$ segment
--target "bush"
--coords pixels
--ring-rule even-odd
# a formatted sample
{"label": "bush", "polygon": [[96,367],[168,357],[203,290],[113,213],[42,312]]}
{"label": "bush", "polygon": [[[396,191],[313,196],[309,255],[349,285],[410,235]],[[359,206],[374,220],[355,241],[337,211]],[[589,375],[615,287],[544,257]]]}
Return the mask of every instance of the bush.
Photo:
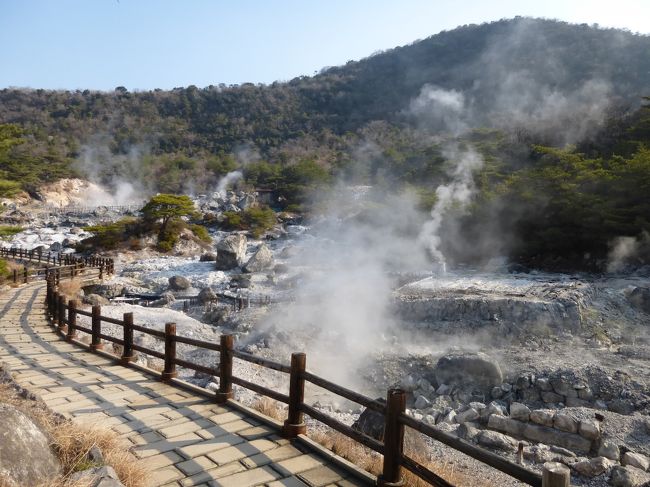
{"label": "bush", "polygon": [[18,226],[0,225],[0,238],[4,239],[5,238],[10,237],[14,235],[23,231],[23,228]]}
{"label": "bush", "polygon": [[209,234],[207,228],[202,225],[194,224],[190,224],[189,227],[196,237],[203,242],[210,244],[213,241]]}
{"label": "bush", "polygon": [[0,259],[0,277],[3,278],[8,278],[12,273],[11,269],[10,269],[7,261],[3,259]]}
{"label": "bush", "polygon": [[137,218],[127,217],[112,223],[90,226],[85,229],[95,235],[84,240],[80,243],[82,248],[99,248],[107,250],[115,249],[120,244],[126,241],[132,236],[136,234],[140,231]]}
{"label": "bush", "polygon": [[260,207],[256,208],[250,208],[241,212],[227,211],[223,213],[224,219],[223,226],[229,230],[248,230],[255,238],[259,238],[262,234],[273,227],[277,221],[274,211],[268,207]]}

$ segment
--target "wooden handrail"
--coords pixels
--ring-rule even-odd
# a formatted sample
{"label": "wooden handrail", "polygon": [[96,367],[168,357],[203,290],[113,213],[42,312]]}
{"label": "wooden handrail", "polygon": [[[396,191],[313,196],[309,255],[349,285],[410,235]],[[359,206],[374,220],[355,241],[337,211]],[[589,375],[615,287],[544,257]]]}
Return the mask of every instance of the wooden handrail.
{"label": "wooden handrail", "polygon": [[[404,453],[403,448],[404,427],[408,427],[480,461],[525,483],[537,487],[549,487],[538,473],[405,414],[405,393],[398,390],[390,390],[385,404],[306,371],[306,357],[304,353],[292,353],[290,366],[272,360],[234,349],[233,335],[221,335],[219,344],[176,335],[176,324],[167,323],[164,331],[133,324],[133,313],[125,313],[122,320],[101,315],[101,306],[92,306],[92,313],[79,309],[75,300],[65,302],[63,297],[55,288],[61,277],[61,268],[70,268],[70,275],[80,269],[75,264],[51,268],[43,272],[47,283],[46,308],[53,323],[62,330],[67,326],[66,339],[73,341],[78,332],[92,334],[90,350],[102,350],[102,340],[122,345],[121,363],[127,365],[134,360],[135,351],[164,360],[165,365],[160,377],[164,381],[170,381],[177,376],[176,366],[215,376],[219,379],[219,389],[215,394],[216,402],[225,402],[233,397],[232,385],[235,384],[288,405],[288,414],[282,430],[284,437],[293,438],[306,432],[306,426],[302,418],[305,414],[384,456],[384,468],[377,485],[400,485],[402,467],[435,486],[450,487],[448,482]],[[384,415],[385,421],[383,442],[370,437],[304,403],[304,389],[307,382]],[[232,375],[234,357],[269,369],[289,374],[289,395]],[[177,357],[176,348],[178,343],[220,353],[218,367],[203,366]],[[132,337],[135,330],[164,340],[165,347],[164,353],[135,344]],[[118,338],[101,331],[102,322],[123,326],[123,338]],[[77,316],[91,317],[91,328],[79,326]],[[27,255],[25,251],[1,249],[0,255]],[[100,271],[105,262],[92,258],[88,263],[99,265]],[[42,272],[38,269],[34,275],[38,276]]]}

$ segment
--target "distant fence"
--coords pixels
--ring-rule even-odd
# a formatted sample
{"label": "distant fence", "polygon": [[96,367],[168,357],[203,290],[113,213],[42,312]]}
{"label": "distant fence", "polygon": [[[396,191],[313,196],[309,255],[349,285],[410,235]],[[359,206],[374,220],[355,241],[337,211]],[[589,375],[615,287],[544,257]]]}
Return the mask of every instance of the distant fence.
{"label": "distant fence", "polygon": [[[99,305],[93,306],[90,312],[80,308],[76,300],[65,301],[65,297],[57,291],[55,280],[50,273],[47,279],[46,307],[53,324],[70,342],[74,341],[95,351],[103,349],[103,341],[121,346],[121,355],[115,357],[125,366],[134,360],[137,352],[160,359],[165,363],[159,378],[167,383],[177,377],[177,366],[219,378],[219,388],[214,397],[219,404],[233,398],[234,384],[288,405],[288,413],[282,430],[284,437],[293,438],[306,432],[304,414],[324,424],[383,456],[383,471],[376,484],[382,486],[399,486],[402,479],[402,467],[433,485],[439,487],[449,487],[453,485],[405,453],[403,448],[405,427],[411,428],[515,478],[529,485],[540,487],[556,487],[568,485],[568,468],[554,464],[545,469],[543,477],[534,471],[411,417],[405,414],[406,393],[398,388],[389,390],[385,404],[329,381],[306,370],[306,354],[292,353],[290,366],[234,349],[234,336],[221,334],[219,344],[178,335],[175,323],[166,323],[164,330],[156,330],[135,324],[132,313],[124,313],[122,320],[103,316]],[[305,383],[309,383],[384,415],[384,438],[381,442],[304,403]],[[233,375],[233,359],[238,359],[289,375],[289,390],[283,393]],[[179,358],[176,351],[177,343],[219,353],[219,360],[211,367]],[[134,343],[134,331],[155,337],[164,343],[164,353]],[[102,332],[102,322],[122,327],[122,337],[118,338]],[[78,332],[88,334],[91,338],[89,345],[77,341]],[[91,327],[78,325],[78,315],[90,318]]]}
{"label": "distant fence", "polygon": [[67,254],[44,253],[41,248],[30,250],[13,247],[1,247],[0,252],[0,258],[5,258],[45,265],[41,268],[31,269],[24,266],[22,271],[13,270],[12,281],[16,283],[20,282],[25,283],[35,280],[44,279],[50,274],[58,283],[63,276],[73,278],[81,274],[89,275],[91,271],[96,271],[97,277],[102,280],[106,275],[114,274],[114,259],[91,256],[84,257]]}
{"label": "distant fence", "polygon": [[62,207],[50,206],[46,206],[46,211],[51,214],[87,214],[94,213],[98,214],[111,212],[114,213],[132,213],[139,212],[144,205],[144,201],[142,204],[132,205],[103,205],[97,206],[71,205]]}

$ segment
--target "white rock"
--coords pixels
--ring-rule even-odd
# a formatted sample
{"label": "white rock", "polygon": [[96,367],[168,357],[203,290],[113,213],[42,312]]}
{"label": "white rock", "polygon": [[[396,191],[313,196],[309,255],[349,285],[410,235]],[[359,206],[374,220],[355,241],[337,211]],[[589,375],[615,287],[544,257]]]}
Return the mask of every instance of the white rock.
{"label": "white rock", "polygon": [[621,463],[625,466],[629,465],[640,469],[646,471],[650,468],[650,459],[646,456],[639,453],[627,452],[623,455]]}
{"label": "white rock", "polygon": [[529,421],[531,411],[526,405],[517,402],[513,402],[510,406],[510,414],[511,418],[520,421],[525,422]]}

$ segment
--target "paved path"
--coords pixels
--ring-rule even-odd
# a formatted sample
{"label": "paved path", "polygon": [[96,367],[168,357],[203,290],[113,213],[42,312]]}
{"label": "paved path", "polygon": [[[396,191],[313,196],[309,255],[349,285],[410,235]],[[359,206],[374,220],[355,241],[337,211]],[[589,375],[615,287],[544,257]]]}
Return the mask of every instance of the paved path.
{"label": "paved path", "polygon": [[242,486],[264,485],[269,487],[290,486],[349,486],[362,485],[345,471],[331,465],[325,458],[306,450],[302,445],[281,438],[275,429],[265,425],[245,413],[227,405],[216,405],[207,398],[160,382],[136,369],[124,367],[108,359],[61,340],[44,319],[44,285],[39,282],[7,291],[0,296],[0,360],[10,364],[19,383],[39,395],[52,409],[78,421],[110,427],[133,445],[132,450],[153,472],[153,486]]}

